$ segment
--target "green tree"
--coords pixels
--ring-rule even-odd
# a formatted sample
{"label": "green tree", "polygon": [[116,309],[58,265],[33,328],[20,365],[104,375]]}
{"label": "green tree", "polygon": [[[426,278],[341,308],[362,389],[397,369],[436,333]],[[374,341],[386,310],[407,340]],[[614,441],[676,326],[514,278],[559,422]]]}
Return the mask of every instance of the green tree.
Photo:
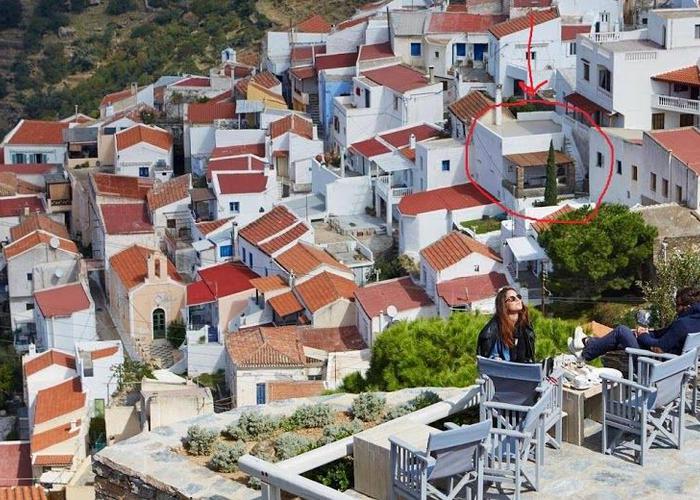
{"label": "green tree", "polygon": [[[617,204],[602,204],[597,215],[590,223],[576,224],[554,224],[540,236],[540,241],[553,264],[554,271],[550,277],[550,289],[560,295],[598,298],[604,291],[624,290],[632,286],[639,277],[643,266],[651,261],[653,249],[653,241],[657,234],[656,228],[646,224],[640,214],[630,211],[628,207]],[[586,206],[562,216],[563,220],[584,220],[591,212],[591,208]]]}
{"label": "green tree", "polygon": [[135,9],[136,7],[135,3],[131,0],[109,0],[106,10],[107,14],[112,15],[119,15]]}
{"label": "green tree", "polygon": [[19,26],[22,20],[23,7],[20,0],[0,0],[0,30],[2,29],[13,28]]}
{"label": "green tree", "polygon": [[549,151],[547,160],[546,173],[546,182],[544,196],[544,206],[553,206],[557,205],[558,197],[557,174],[557,167],[555,159],[555,152],[553,142],[550,141]]}
{"label": "green tree", "polygon": [[59,43],[53,43],[46,46],[44,50],[44,55],[40,66],[44,74],[45,79],[47,83],[52,84],[59,83],[68,73],[68,63],[65,56],[63,45]]}
{"label": "green tree", "polygon": [[4,403],[16,392],[21,392],[22,388],[21,369],[21,362],[19,358],[12,347],[0,346],[0,408],[4,408]]}
{"label": "green tree", "polygon": [[167,338],[171,345],[176,349],[180,347],[184,341],[186,337],[186,328],[184,322],[180,319],[176,319],[169,324],[167,328]]}
{"label": "green tree", "polygon": [[80,13],[84,11],[87,7],[87,0],[70,0],[70,8],[71,12],[76,13]]}

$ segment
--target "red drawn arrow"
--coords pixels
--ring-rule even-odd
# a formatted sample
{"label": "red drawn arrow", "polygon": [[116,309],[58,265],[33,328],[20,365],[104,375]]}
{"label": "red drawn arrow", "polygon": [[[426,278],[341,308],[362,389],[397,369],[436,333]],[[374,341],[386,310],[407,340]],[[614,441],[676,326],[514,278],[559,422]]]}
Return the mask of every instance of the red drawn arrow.
{"label": "red drawn arrow", "polygon": [[529,85],[521,81],[518,82],[520,87],[526,96],[535,97],[538,90],[548,83],[547,79],[535,85],[533,79],[533,75],[531,61],[531,50],[534,27],[534,17],[532,12],[529,13],[529,33],[527,51],[527,65],[528,69]]}

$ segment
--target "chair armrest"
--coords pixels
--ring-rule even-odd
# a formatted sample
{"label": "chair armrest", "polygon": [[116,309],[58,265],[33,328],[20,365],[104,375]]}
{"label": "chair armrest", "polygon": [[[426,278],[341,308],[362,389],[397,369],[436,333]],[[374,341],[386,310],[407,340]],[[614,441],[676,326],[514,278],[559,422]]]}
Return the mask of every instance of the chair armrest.
{"label": "chair armrest", "polygon": [[531,437],[532,434],[529,432],[523,432],[506,429],[496,428],[492,428],[490,432],[492,434],[494,434],[509,437],[520,438],[524,438]]}
{"label": "chair armrest", "polygon": [[677,357],[676,355],[667,353],[655,353],[655,352],[643,349],[631,348],[627,347],[625,350],[626,354],[642,356],[650,358],[654,357],[667,360]]}
{"label": "chair armrest", "polygon": [[488,401],[481,404],[486,408],[489,408],[503,410],[515,411],[524,412],[528,412],[531,407],[506,403]]}
{"label": "chair armrest", "polygon": [[604,381],[611,382],[641,390],[645,392],[651,393],[656,392],[656,388],[648,387],[637,383],[630,380],[624,379],[616,376],[605,374],[599,374],[600,378]]}
{"label": "chair armrest", "polygon": [[444,425],[445,428],[449,430],[453,430],[462,427],[457,424],[452,422],[446,422]]}
{"label": "chair armrest", "polygon": [[387,439],[389,439],[390,443],[405,449],[413,454],[418,458],[428,464],[428,457],[423,450],[419,450],[412,445],[401,439],[395,436],[391,436]]}

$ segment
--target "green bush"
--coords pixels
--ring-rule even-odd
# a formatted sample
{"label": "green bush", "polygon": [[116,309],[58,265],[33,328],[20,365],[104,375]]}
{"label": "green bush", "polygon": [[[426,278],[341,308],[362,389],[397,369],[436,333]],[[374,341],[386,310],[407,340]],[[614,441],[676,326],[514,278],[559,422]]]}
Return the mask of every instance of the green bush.
{"label": "green bush", "polygon": [[137,4],[132,0],[109,0],[108,5],[107,3],[106,13],[110,15],[119,15],[135,9]]}
{"label": "green bush", "polygon": [[348,423],[332,424],[326,426],[323,430],[323,434],[318,441],[318,446],[322,446],[339,440],[355,434],[363,430],[362,423],[356,419]]}
{"label": "green bush", "polygon": [[264,414],[258,411],[247,411],[242,413],[237,424],[240,430],[240,435],[244,439],[250,438],[255,439],[265,434],[269,434],[275,431],[280,426],[280,419]]}
{"label": "green bush", "polygon": [[299,427],[306,428],[316,428],[325,426],[333,422],[333,414],[330,405],[318,403],[320,404],[308,405],[304,405],[297,408],[289,419]]}
{"label": "green bush", "polygon": [[22,4],[20,0],[0,0],[0,29],[13,28],[19,26],[22,20]]}
{"label": "green bush", "polygon": [[352,457],[346,457],[305,473],[304,476],[315,481],[339,491],[344,491],[350,488],[354,483],[354,469]]}
{"label": "green bush", "polygon": [[277,461],[274,445],[273,445],[268,442],[261,442],[256,443],[250,452],[251,455],[266,461],[273,463]]}
{"label": "green bush", "polygon": [[237,443],[229,444],[219,443],[215,446],[213,455],[208,465],[215,471],[229,473],[237,470],[238,459],[245,453],[245,444],[242,442],[235,442]]}
{"label": "green bush", "polygon": [[346,392],[353,393],[360,393],[368,390],[366,381],[360,372],[353,372],[345,377],[342,382],[342,390]]}
{"label": "green bush", "polygon": [[286,432],[277,437],[274,442],[274,445],[278,459],[285,460],[313,449],[315,444],[314,441],[307,437],[291,432]]}
{"label": "green bush", "polygon": [[173,348],[178,349],[182,345],[185,340],[186,336],[186,327],[182,319],[179,318],[172,321],[168,326],[166,335],[168,340],[173,347]]}
{"label": "green bush", "polygon": [[381,416],[385,409],[386,401],[384,397],[373,393],[362,393],[353,400],[351,407],[351,412],[354,417],[366,422],[376,421]]}
{"label": "green bush", "polygon": [[192,425],[187,429],[186,448],[190,454],[199,456],[210,454],[217,438],[218,432],[210,429],[206,429],[196,425]]}
{"label": "green bush", "polygon": [[442,400],[434,391],[424,391],[413,399],[405,403],[390,408],[383,417],[383,421],[387,421],[395,419],[431,405],[441,401]]}

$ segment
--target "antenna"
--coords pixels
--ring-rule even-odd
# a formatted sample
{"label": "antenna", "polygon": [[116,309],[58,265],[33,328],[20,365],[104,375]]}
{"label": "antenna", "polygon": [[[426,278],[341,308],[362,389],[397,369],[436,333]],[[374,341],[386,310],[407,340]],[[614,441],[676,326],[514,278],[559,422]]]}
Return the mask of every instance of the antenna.
{"label": "antenna", "polygon": [[56,237],[52,237],[49,242],[49,246],[54,249],[58,249],[60,245],[60,242],[58,238]]}

